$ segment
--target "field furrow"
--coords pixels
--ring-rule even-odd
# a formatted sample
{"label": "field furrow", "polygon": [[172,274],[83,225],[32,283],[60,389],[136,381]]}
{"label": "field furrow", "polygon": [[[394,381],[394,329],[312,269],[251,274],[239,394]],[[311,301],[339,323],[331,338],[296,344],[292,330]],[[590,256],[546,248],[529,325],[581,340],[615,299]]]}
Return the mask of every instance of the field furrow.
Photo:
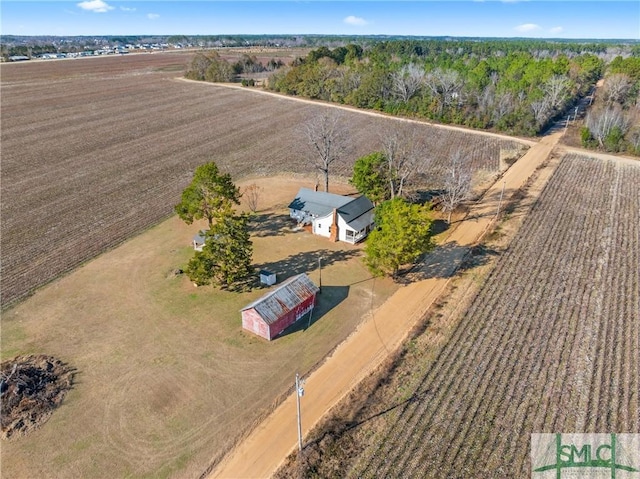
{"label": "field furrow", "polygon": [[[212,160],[235,178],[294,173],[317,178],[300,126],[329,107],[203,83],[177,81],[190,57],[185,53],[2,65],[0,88],[2,95],[2,236],[2,282],[0,291],[3,305],[14,302],[39,286],[171,215],[183,188],[187,185],[196,166]],[[355,159],[381,146],[381,137],[393,127],[417,128],[429,146],[429,168],[436,172],[456,148],[467,148],[475,169],[495,173],[500,166],[500,151],[516,148],[517,142],[460,131],[410,123],[348,111],[342,113],[349,128],[350,148],[331,173],[335,176],[350,177]]]}
{"label": "field furrow", "polygon": [[529,473],[529,437],[532,432],[584,431],[589,432],[638,431],[637,372],[639,368],[638,332],[640,321],[638,302],[638,254],[640,214],[637,185],[640,165],[603,160],[568,154],[562,161],[508,250],[500,259],[451,338],[428,369],[416,392],[419,399],[409,403],[388,419],[389,427],[376,438],[379,447],[372,453],[360,458],[349,477],[474,477],[489,478],[526,477]]}

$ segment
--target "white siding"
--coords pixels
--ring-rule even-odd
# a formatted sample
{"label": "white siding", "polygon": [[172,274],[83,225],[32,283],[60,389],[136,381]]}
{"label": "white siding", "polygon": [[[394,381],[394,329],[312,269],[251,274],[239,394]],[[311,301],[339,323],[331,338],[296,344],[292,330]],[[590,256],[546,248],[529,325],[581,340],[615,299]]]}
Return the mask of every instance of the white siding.
{"label": "white siding", "polygon": [[333,213],[326,216],[314,219],[313,224],[313,233],[317,235],[323,236],[328,238],[330,235],[330,227],[332,223]]}
{"label": "white siding", "polygon": [[[353,231],[356,236],[358,241],[362,240],[367,232],[365,226],[361,231],[357,231],[350,227],[342,217],[338,214],[339,241],[343,241],[351,243],[354,242],[350,239],[347,239],[346,234],[348,230]],[[360,217],[366,219],[366,224],[371,225],[373,221],[374,211],[372,210]]]}

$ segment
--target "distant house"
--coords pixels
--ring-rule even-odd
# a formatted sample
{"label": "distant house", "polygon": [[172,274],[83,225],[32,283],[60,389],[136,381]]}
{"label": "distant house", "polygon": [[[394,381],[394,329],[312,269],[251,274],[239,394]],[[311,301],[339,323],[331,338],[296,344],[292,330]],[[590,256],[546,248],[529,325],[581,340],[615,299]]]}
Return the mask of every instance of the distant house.
{"label": "distant house", "polygon": [[268,340],[272,340],[289,326],[299,320],[306,314],[311,312],[316,302],[316,296],[319,289],[304,273],[288,279],[278,287],[247,306],[241,310],[243,329],[247,330]]}
{"label": "distant house", "polygon": [[327,237],[333,241],[342,241],[354,244],[366,238],[373,226],[374,206],[368,198],[361,196],[356,198],[329,193],[316,191],[306,188],[301,188],[293,201],[289,204],[290,216],[303,225],[311,225],[311,230],[313,234]]}

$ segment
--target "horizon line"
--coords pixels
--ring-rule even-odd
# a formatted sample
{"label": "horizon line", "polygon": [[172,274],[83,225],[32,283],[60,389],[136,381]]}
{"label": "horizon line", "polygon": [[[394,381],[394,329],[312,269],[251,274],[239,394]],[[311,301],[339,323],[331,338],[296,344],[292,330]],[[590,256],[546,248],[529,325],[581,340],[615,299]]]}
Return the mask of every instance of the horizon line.
{"label": "horizon line", "polygon": [[350,34],[320,33],[199,33],[195,34],[177,33],[114,33],[106,34],[102,33],[90,34],[49,34],[45,33],[33,34],[18,34],[4,33],[1,37],[56,37],[60,38],[71,37],[83,38],[98,37],[121,37],[164,36],[205,37],[218,36],[239,37],[243,36],[266,37],[274,37],[281,36],[286,37],[315,36],[344,38],[349,37],[364,38],[381,37],[404,38],[439,39],[475,39],[498,40],[543,40],[566,41],[627,41],[640,43],[640,38],[590,37],[534,37],[512,36],[470,36],[448,35],[421,35],[399,34],[387,34],[383,33],[375,34]]}

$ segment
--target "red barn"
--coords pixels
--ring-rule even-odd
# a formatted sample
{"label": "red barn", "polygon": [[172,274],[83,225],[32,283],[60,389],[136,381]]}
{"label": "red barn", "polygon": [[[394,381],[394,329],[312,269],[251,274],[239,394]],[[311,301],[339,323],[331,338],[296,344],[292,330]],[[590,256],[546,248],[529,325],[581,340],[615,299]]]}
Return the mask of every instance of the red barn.
{"label": "red barn", "polygon": [[288,279],[278,287],[241,310],[243,328],[269,340],[274,338],[292,324],[311,311],[316,302],[316,296],[319,290],[307,275],[303,273]]}

